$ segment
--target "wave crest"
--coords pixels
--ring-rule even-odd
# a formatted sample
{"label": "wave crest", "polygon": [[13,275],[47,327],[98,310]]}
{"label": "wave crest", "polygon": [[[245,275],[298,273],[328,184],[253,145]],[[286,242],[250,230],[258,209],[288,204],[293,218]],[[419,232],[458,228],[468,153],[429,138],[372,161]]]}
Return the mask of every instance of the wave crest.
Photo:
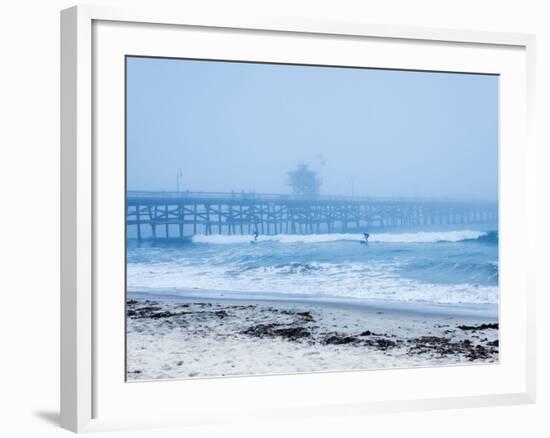
{"label": "wave crest", "polygon": [[[494,231],[489,232],[469,230],[460,230],[456,231],[426,232],[404,233],[374,233],[370,235],[369,242],[400,243],[426,243],[470,241],[474,240],[487,241],[491,243],[496,240],[498,243],[498,234]],[[262,235],[258,237],[257,242],[296,243],[317,243],[343,241],[359,241],[363,239],[363,234],[340,233],[330,234],[292,235],[287,234],[273,235]],[[191,238],[194,243],[222,244],[247,244],[253,241],[252,237],[248,235],[196,235]]]}

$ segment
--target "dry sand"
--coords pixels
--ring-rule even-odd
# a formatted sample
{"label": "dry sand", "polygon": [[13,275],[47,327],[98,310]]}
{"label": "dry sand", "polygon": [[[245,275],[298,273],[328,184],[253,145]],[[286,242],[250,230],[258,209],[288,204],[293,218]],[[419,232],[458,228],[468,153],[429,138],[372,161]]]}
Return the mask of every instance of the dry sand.
{"label": "dry sand", "polygon": [[127,310],[127,376],[129,381],[140,380],[311,372],[498,362],[498,322],[496,318],[430,312],[374,306],[298,301],[294,302],[227,299],[166,297],[135,293],[129,295]]}

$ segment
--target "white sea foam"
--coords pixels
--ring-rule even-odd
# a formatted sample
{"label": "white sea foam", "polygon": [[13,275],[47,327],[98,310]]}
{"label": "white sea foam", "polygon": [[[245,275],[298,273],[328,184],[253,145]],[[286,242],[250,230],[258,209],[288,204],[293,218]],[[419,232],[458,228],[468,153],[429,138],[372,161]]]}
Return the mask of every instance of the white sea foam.
{"label": "white sea foam", "polygon": [[[376,233],[370,234],[369,242],[404,243],[424,243],[447,242],[457,242],[465,240],[476,239],[488,234],[482,231],[466,230],[459,230],[457,231],[431,232],[399,233]],[[321,234],[299,235],[290,234],[268,235],[264,235],[258,236],[257,242],[300,243],[316,243],[342,241],[357,241],[363,239],[363,234],[339,233],[332,234]],[[196,243],[221,244],[230,244],[249,243],[253,240],[251,236],[247,235],[194,235],[192,241]]]}
{"label": "white sea foam", "polygon": [[244,270],[239,265],[210,265],[200,266],[182,263],[169,263],[148,264],[132,263],[128,265],[128,290],[138,290],[142,288],[163,290],[192,289],[239,292],[255,295],[293,295],[354,300],[385,300],[401,302],[424,302],[440,304],[493,304],[498,302],[498,287],[479,285],[466,282],[458,284],[433,284],[402,277],[398,271],[398,265],[384,262],[373,262],[368,264],[298,263],[288,263],[275,266],[264,266],[254,267]]}

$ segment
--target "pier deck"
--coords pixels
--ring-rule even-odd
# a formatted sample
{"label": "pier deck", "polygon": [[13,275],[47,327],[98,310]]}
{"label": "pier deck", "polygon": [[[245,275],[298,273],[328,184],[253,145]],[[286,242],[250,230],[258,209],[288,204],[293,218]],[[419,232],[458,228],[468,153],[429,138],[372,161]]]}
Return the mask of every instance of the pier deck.
{"label": "pier deck", "polygon": [[342,196],[319,196],[308,198],[290,195],[243,193],[181,192],[156,192],[128,191],[126,199],[126,223],[129,233],[133,232],[139,240],[145,237],[160,238],[182,237],[197,234],[250,234],[256,231],[260,234],[303,234],[345,232],[391,227],[442,224],[467,224],[494,221],[498,219],[498,204],[494,201],[474,201],[394,198],[390,199]]}

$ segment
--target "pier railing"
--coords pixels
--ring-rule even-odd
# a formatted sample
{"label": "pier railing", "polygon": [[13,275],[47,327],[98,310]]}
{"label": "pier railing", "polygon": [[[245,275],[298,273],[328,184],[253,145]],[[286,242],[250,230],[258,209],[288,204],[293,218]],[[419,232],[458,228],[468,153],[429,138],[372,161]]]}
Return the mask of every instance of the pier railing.
{"label": "pier railing", "polygon": [[429,203],[450,203],[459,204],[463,203],[474,204],[496,204],[496,201],[484,200],[468,200],[456,198],[403,197],[386,197],[364,196],[336,195],[320,195],[308,197],[300,195],[247,192],[213,192],[191,191],[127,191],[126,194],[128,200],[143,199],[147,200],[154,199],[181,200],[192,199],[201,199],[248,200],[271,201],[298,201],[321,202],[326,201],[359,202],[377,202],[410,203],[422,202]]}

